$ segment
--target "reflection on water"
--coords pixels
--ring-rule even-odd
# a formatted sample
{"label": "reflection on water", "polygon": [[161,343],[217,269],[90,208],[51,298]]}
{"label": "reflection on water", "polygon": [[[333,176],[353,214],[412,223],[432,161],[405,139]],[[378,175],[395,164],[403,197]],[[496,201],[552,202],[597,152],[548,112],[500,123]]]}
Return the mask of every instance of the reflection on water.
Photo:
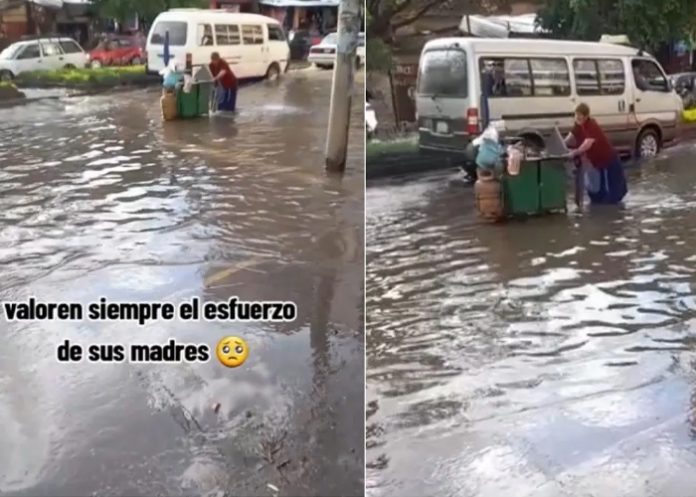
{"label": "reflection on water", "polygon": [[367,478],[368,494],[376,496],[415,495],[473,497],[510,495],[525,496],[663,496],[690,495],[696,482],[696,446],[692,413],[696,406],[696,301],[694,297],[696,225],[693,162],[696,150],[692,145],[631,173],[631,194],[624,209],[596,208],[582,216],[547,217],[497,226],[479,224],[473,213],[472,191],[444,173],[372,185],[367,191],[367,297],[368,361]]}
{"label": "reflection on water", "polygon": [[[280,325],[159,322],[139,328],[126,323],[0,323],[0,424],[0,494],[40,495],[268,495],[270,484],[280,488],[280,495],[361,495],[363,486],[363,386],[354,379],[363,375],[362,307],[363,241],[363,109],[354,106],[347,173],[341,177],[324,174],[323,157],[331,73],[307,71],[288,75],[281,83],[263,83],[242,89],[236,116],[162,123],[157,90],[65,99],[49,99],[14,110],[0,110],[0,236],[0,299],[72,300],[87,303],[104,296],[112,300],[183,300],[197,295],[209,300],[243,299],[294,300],[298,306],[298,320]],[[163,343],[170,337],[214,345],[220,337],[231,334],[245,337],[252,351],[244,367],[230,371],[215,363],[164,365],[58,365],[52,354],[65,337],[83,345],[96,342]]]}

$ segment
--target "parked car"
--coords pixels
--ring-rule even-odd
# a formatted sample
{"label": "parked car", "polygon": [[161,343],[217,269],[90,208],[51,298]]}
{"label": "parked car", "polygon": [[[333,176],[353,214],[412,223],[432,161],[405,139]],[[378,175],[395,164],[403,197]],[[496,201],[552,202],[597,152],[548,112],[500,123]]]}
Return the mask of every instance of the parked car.
{"label": "parked car", "polygon": [[288,32],[288,40],[291,52],[291,60],[296,61],[302,61],[307,60],[309,53],[311,47],[319,44],[323,38],[319,33],[304,28],[296,30],[292,30]]}
{"label": "parked car", "polygon": [[683,101],[685,109],[690,109],[696,107],[696,72],[688,72],[686,73],[681,73],[670,75],[672,85],[677,93],[679,94]]}
{"label": "parked car", "polygon": [[39,70],[54,70],[64,68],[83,68],[87,66],[88,56],[75,40],[65,37],[52,37],[48,38],[38,38],[23,40],[12,44],[0,52],[0,80],[10,80],[22,73]]}
{"label": "parked car", "polygon": [[308,56],[310,48],[313,45],[311,36],[308,30],[298,30],[296,31],[292,31],[288,33],[288,39],[289,43],[291,60],[295,61],[306,60]]}
{"label": "parked car", "polygon": [[90,66],[96,68],[104,66],[133,65],[138,65],[144,63],[146,57],[144,48],[136,37],[126,36],[122,37],[114,37],[103,42],[100,42],[96,48],[89,52],[90,62]]}
{"label": "parked car", "polygon": [[[324,38],[319,44],[312,47],[308,57],[308,61],[314,64],[318,67],[327,69],[333,67],[335,61],[338,38],[337,33],[331,33]],[[360,33],[356,61],[357,67],[359,67],[365,62],[365,37],[364,33]]]}

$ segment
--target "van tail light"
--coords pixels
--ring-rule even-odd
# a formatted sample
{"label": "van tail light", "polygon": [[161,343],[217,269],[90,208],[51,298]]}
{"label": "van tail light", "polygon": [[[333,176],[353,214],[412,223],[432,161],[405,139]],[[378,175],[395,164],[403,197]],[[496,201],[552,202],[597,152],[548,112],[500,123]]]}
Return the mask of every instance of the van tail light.
{"label": "van tail light", "polygon": [[191,70],[192,68],[192,55],[191,53],[187,53],[186,56],[186,68],[187,70]]}
{"label": "van tail light", "polygon": [[478,112],[478,109],[474,108],[468,108],[466,114],[466,130],[469,135],[475,135],[479,134],[480,130],[480,124]]}

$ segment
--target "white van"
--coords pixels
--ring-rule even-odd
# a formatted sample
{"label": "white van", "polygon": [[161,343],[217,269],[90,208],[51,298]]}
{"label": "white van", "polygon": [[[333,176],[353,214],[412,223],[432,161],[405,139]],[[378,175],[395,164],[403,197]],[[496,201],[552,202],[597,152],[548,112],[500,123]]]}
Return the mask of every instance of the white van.
{"label": "white van", "polygon": [[290,57],[289,46],[280,23],[275,19],[255,14],[235,13],[222,10],[187,9],[172,9],[158,15],[149,33],[146,47],[148,72],[156,73],[164,67],[164,44],[166,33],[169,33],[170,56],[173,57],[179,67],[208,65],[212,52],[218,52],[230,65],[238,79],[265,77],[274,79],[287,69]]}
{"label": "white van", "polygon": [[420,148],[425,151],[445,152],[471,159],[471,140],[481,132],[481,122],[503,120],[506,134],[512,136],[525,136],[540,142],[556,125],[564,134],[572,128],[575,106],[581,102],[588,104],[591,112],[619,152],[641,158],[653,156],[665,145],[678,139],[683,105],[662,68],[651,56],[634,48],[614,44],[549,40],[458,38],[445,38],[427,42],[420,56],[416,101]]}

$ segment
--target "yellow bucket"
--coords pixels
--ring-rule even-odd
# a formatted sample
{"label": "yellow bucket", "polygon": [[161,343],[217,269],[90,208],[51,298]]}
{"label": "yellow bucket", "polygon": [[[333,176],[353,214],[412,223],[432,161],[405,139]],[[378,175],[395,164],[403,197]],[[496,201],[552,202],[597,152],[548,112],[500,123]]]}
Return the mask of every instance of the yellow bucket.
{"label": "yellow bucket", "polygon": [[684,110],[682,113],[683,120],[686,122],[696,122],[696,109],[691,109],[689,110]]}

